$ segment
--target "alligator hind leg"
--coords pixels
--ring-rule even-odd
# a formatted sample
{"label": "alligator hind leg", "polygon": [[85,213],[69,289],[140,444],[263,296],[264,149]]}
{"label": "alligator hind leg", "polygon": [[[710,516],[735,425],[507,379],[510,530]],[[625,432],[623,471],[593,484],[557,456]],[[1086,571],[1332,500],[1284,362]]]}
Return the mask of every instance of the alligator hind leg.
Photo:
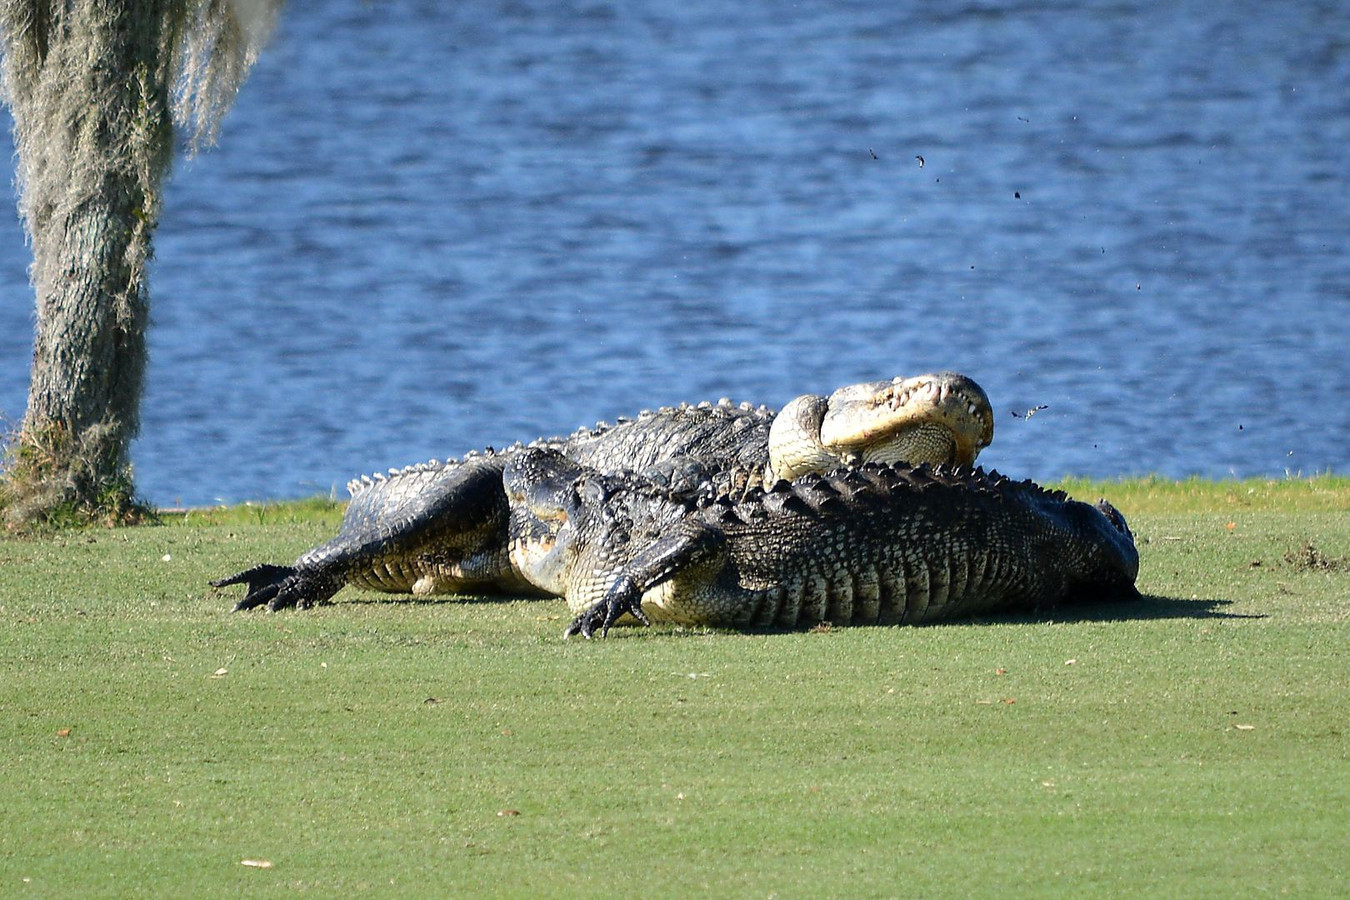
{"label": "alligator hind leg", "polygon": [[265,604],[271,610],[293,607],[303,610],[326,602],[348,583],[396,593],[410,592],[426,572],[415,571],[417,561],[446,557],[455,561],[472,560],[483,568],[458,580],[444,579],[452,588],[514,584],[506,552],[506,522],[509,510],[500,479],[504,461],[499,457],[475,456],[466,461],[420,466],[352,484],[353,496],[336,537],[302,554],[292,566],[259,565],[211,583],[217,587],[245,583],[248,591],[234,609],[249,610]]}
{"label": "alligator hind leg", "polygon": [[247,589],[244,597],[233,607],[234,611],[248,610],[266,604],[271,611],[289,607],[304,609],[327,602],[341,586],[340,580],[336,585],[328,584],[326,580],[294,567],[262,564],[225,578],[211,581],[213,587],[219,588],[237,584],[245,584]]}

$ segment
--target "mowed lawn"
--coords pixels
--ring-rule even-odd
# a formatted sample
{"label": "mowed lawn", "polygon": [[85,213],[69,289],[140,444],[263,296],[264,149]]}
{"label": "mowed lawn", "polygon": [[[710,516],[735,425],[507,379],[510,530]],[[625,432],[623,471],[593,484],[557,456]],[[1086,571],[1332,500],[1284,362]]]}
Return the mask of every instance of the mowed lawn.
{"label": "mowed lawn", "polygon": [[0,540],[0,896],[215,896],[285,894],[762,896],[1344,896],[1350,893],[1350,479],[1324,478],[1280,481],[1069,483],[1076,497],[1107,496],[1127,514],[1140,545],[1144,601],[928,627],[834,628],[787,634],[620,627],[606,641],[561,640],[568,615],[562,601],[415,599],[344,590],[333,605],[302,613],[230,613],[239,590],[215,592],[205,582],[261,561],[285,562],[334,533],[341,510],[321,504],[236,509],[169,517],[159,526]]}

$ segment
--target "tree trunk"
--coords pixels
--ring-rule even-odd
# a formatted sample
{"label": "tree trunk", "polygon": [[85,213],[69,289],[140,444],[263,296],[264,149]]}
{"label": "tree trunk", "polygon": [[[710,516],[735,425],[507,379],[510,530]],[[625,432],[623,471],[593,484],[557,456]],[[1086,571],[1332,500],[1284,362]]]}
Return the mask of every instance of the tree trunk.
{"label": "tree trunk", "polygon": [[[171,0],[60,0],[56,3],[18,4],[31,21],[4,21],[6,90],[15,121],[22,213],[31,237],[34,260],[32,278],[37,297],[37,324],[28,408],[6,472],[3,502],[11,525],[58,517],[121,517],[135,507],[128,447],[139,427],[139,404],[145,368],[148,301],[146,266],[161,205],[160,188],[172,157],[170,61],[162,50],[172,21]],[[13,3],[4,9],[7,19],[15,15]]]}

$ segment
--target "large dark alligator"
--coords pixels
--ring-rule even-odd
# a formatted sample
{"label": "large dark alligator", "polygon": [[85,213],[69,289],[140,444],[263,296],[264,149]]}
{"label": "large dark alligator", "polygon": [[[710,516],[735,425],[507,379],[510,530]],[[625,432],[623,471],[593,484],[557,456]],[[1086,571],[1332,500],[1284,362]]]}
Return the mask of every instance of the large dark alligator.
{"label": "large dark alligator", "polygon": [[[975,382],[954,372],[845,386],[828,397],[809,395],[796,398],[776,416],[767,408],[725,403],[667,408],[530,445],[560,451],[578,463],[601,470],[640,469],[677,486],[692,472],[700,479],[731,471],[751,473],[751,484],[875,460],[906,459],[970,463],[993,438],[993,414],[986,394]],[[325,602],[346,584],[380,591],[422,594],[497,591],[536,594],[540,591],[513,566],[508,551],[509,508],[500,476],[506,463],[527,448],[518,445],[503,451],[488,450],[445,462],[434,461],[350,482],[352,498],[337,536],[302,555],[292,566],[260,565],[212,583],[216,587],[244,583],[248,590],[234,609],[305,607]]]}
{"label": "large dark alligator", "polygon": [[871,464],[754,489],[739,498],[673,490],[634,472],[603,474],[549,450],[534,450],[512,459],[503,474],[512,509],[512,555],[519,570],[546,591],[564,596],[576,617],[566,634],[604,632],[620,617],[726,627],[802,627],[822,623],[922,623],[1073,600],[1137,598],[1138,553],[1123,516],[1104,500],[1092,506],[1033,484],[966,467]]}

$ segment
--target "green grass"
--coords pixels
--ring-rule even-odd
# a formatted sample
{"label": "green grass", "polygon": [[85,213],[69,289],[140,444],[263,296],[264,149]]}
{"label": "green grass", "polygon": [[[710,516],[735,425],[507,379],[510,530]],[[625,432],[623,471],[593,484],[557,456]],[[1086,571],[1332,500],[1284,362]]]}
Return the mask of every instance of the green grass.
{"label": "green grass", "polygon": [[0,754],[0,896],[352,894],[863,896],[1003,895],[1334,896],[1350,892],[1350,669],[1350,479],[1272,481],[1069,483],[1077,497],[1107,496],[1127,513],[1141,546],[1143,603],[921,628],[861,628],[782,634],[621,628],[605,642],[561,641],[567,611],[560,601],[427,602],[344,590],[336,605],[305,613],[229,613],[233,596],[211,591],[205,581],[261,560],[286,561],[333,532],[341,510],[327,503],[165,515],[161,526],[0,541]]}

